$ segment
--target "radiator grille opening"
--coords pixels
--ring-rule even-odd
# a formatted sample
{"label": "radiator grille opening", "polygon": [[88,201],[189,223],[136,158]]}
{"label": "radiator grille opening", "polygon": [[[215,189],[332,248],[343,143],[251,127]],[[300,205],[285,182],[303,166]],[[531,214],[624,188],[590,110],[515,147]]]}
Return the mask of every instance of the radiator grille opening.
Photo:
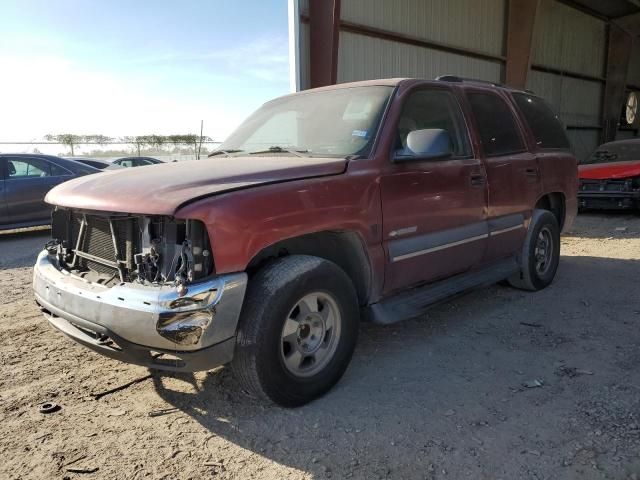
{"label": "radiator grille opening", "polygon": [[57,207],[52,216],[52,236],[57,242],[58,259],[64,267],[90,281],[108,285],[119,282],[161,283],[178,279],[190,282],[204,278],[215,271],[207,230],[202,222],[195,220],[184,220],[161,216],[137,216],[122,214],[106,214],[85,213]]}
{"label": "radiator grille opening", "polygon": [[[117,265],[121,266],[125,282],[133,280],[134,261],[133,256],[138,251],[140,242],[138,219],[134,217],[114,218],[91,215],[84,215],[73,213],[71,221],[72,225],[71,246],[76,248],[77,258],[76,265],[82,269],[88,269],[106,275],[119,277],[120,274]],[[84,221],[84,230],[80,243],[77,241]],[[83,253],[96,258],[92,259],[82,256]]]}

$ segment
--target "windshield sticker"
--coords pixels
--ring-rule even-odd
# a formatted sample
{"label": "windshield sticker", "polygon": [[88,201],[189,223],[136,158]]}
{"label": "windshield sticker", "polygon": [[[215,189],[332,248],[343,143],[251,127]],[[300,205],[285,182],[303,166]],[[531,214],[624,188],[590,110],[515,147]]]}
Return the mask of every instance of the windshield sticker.
{"label": "windshield sticker", "polygon": [[366,130],[353,130],[352,132],[352,136],[357,137],[367,138],[368,133]]}

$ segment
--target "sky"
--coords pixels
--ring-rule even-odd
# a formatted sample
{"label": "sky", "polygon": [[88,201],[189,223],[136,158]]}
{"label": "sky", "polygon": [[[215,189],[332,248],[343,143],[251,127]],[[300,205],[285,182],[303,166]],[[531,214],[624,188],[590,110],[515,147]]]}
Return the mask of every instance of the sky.
{"label": "sky", "polygon": [[248,115],[266,101],[289,92],[287,0],[138,0],[134,1],[112,0],[100,2],[87,0],[0,0],[0,141],[32,141],[50,133],[101,134],[109,136],[197,133],[203,119],[205,135],[221,141]]}

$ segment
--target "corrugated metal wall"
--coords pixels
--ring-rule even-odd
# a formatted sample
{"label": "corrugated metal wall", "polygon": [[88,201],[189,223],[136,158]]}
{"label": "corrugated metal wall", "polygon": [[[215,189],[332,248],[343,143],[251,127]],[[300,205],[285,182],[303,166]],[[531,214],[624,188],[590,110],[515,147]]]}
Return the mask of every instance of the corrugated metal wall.
{"label": "corrugated metal wall", "polygon": [[432,79],[444,73],[464,76],[492,81],[500,81],[502,66],[498,63],[476,59],[416,46],[389,41],[346,32],[341,32],[340,39],[338,70],[338,83],[367,79],[397,77],[412,77]]}
{"label": "corrugated metal wall", "polygon": [[[504,50],[505,0],[478,0],[471,2],[467,0],[342,0],[341,17],[343,21],[380,29],[421,39],[479,51],[491,55],[502,55]],[[500,82],[502,67],[499,62],[486,61],[427,48],[374,38],[358,34],[343,32],[340,36],[338,74],[338,82],[344,82],[383,77],[409,77],[432,78],[444,74],[452,74]]]}
{"label": "corrugated metal wall", "polygon": [[542,0],[534,38],[534,48],[532,54],[533,63],[564,70],[604,78],[606,61],[607,29],[605,22],[554,0]]}
{"label": "corrugated metal wall", "polygon": [[604,78],[606,69],[607,27],[605,22],[553,0],[542,0],[536,25],[532,55],[532,61],[534,68],[530,73],[527,87],[548,100],[568,127],[568,134],[575,152],[579,158],[584,158],[599,145],[600,133],[599,129],[585,130],[584,127],[597,127],[601,125],[602,106],[604,87],[602,82],[572,78],[555,73],[536,71],[535,66],[539,66],[588,76]]}
{"label": "corrugated metal wall", "polygon": [[341,19],[347,21],[412,36],[496,55],[503,55],[506,0],[341,0]]}

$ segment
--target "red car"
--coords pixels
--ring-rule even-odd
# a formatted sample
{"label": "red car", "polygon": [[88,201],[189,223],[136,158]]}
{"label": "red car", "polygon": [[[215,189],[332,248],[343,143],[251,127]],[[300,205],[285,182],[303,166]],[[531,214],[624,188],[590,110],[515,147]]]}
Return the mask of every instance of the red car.
{"label": "red car", "polygon": [[633,139],[613,142],[601,145],[591,157],[579,164],[579,182],[578,201],[580,209],[640,209],[640,139]]}
{"label": "red car", "polygon": [[540,96],[487,83],[447,77],[435,82],[416,79],[377,80],[315,89],[271,100],[245,121],[207,161],[162,164],[148,169],[123,169],[69,182],[51,191],[46,200],[55,206],[51,240],[34,265],[35,297],[52,325],[78,342],[105,355],[154,368],[184,371],[205,370],[229,363],[244,389],[263,399],[287,406],[301,405],[325,393],[341,378],[354,351],[361,317],[383,325],[421,315],[428,306],[459,293],[507,279],[515,287],[538,291],[552,283],[559,263],[561,229],[570,227],[576,213],[577,165],[562,125]]}

